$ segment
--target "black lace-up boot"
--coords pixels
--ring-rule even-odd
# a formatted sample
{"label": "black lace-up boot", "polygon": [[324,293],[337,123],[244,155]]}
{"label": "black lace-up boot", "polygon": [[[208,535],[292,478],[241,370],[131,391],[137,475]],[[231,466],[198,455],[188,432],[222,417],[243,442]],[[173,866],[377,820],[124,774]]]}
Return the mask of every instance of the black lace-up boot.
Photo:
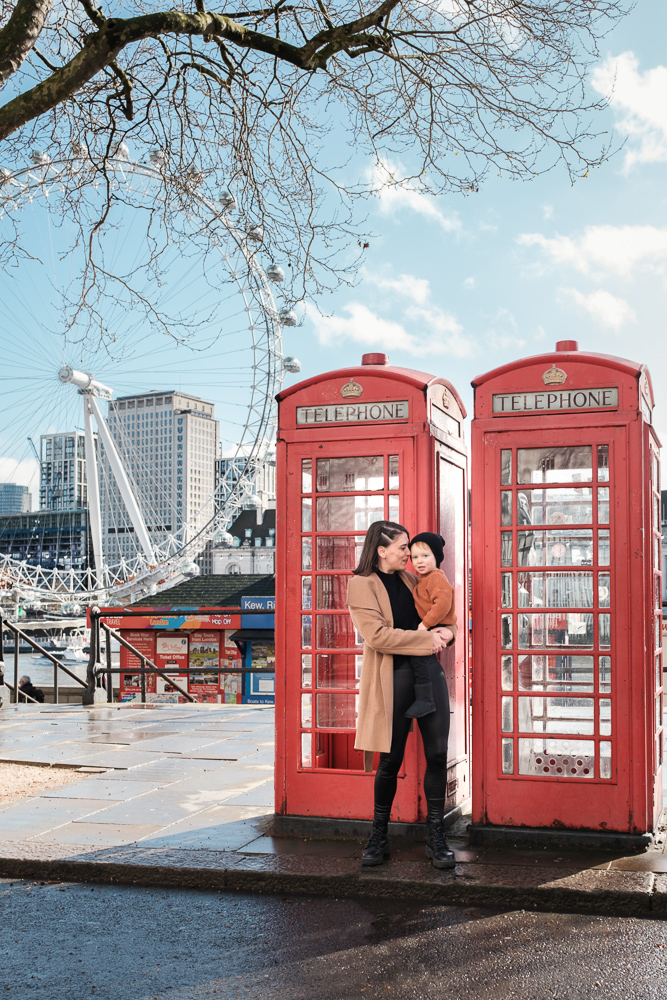
{"label": "black lace-up boot", "polygon": [[388,830],[388,818],[380,818],[376,815],[373,821],[372,831],[368,841],[361,854],[361,866],[374,866],[382,864],[389,855]]}
{"label": "black lace-up boot", "polygon": [[451,869],[455,867],[455,856],[448,846],[444,834],[442,813],[429,811],[427,821],[426,857],[431,860],[434,867],[438,869]]}

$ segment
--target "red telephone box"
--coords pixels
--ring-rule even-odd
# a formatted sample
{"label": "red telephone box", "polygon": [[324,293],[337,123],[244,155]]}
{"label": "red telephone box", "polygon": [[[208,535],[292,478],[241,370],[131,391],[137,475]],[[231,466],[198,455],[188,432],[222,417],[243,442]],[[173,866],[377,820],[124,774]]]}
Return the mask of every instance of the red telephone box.
{"label": "red telephone box", "polygon": [[615,357],[579,352],[575,341],[557,343],[556,352],[519,360],[475,379],[472,484],[473,672],[473,824],[620,832],[642,836],[655,829],[662,810],[662,711],[660,505],[659,442],[652,425],[653,393],[646,366]]}
{"label": "red telephone box", "polygon": [[[306,380],[280,393],[277,456],[277,516],[280,527],[277,550],[276,639],[276,814],[286,816],[366,820],[373,816],[373,776],[363,771],[363,753],[353,750],[362,648],[346,607],[347,582],[359,556],[367,528],[374,520],[389,519],[405,524],[410,531],[436,530],[447,538],[443,569],[453,584],[460,625],[459,639],[442,657],[452,705],[447,808],[453,810],[469,797],[469,754],[467,635],[467,514],[466,447],[463,437],[464,407],[455,389],[444,379],[390,365],[385,355],[370,354],[363,357],[361,367],[346,368]],[[409,739],[392,818],[409,824],[425,817],[422,787],[424,765],[421,741],[413,732]]]}

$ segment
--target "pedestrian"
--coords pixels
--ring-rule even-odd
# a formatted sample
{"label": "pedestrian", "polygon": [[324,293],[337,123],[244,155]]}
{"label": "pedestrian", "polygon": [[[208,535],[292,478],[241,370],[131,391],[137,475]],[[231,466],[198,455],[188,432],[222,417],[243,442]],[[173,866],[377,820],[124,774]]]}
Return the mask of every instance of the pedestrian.
{"label": "pedestrian", "polygon": [[19,695],[22,694],[25,696],[23,700],[26,701],[30,698],[37,702],[42,703],[44,702],[44,694],[42,690],[34,687],[29,676],[25,675],[20,678],[19,685]]}
{"label": "pedestrian", "polygon": [[409,556],[409,532],[401,525],[387,520],[372,523],[367,533],[359,562],[348,585],[347,604],[354,624],[364,641],[355,748],[365,751],[365,770],[371,770],[374,752],[380,754],[374,785],[374,813],[372,833],[361,855],[361,865],[380,865],[388,855],[388,825],[406,744],[412,721],[405,714],[416,698],[410,656],[428,657],[428,675],[432,687],[435,711],[418,719],[426,761],[424,789],[427,806],[427,831],[426,854],[436,868],[454,868],[455,859],[445,840],[443,826],[447,773],[447,746],[450,720],[448,691],[443,671],[435,654],[455,641],[457,627],[455,623],[430,630],[419,629],[420,621],[412,594],[417,581],[414,575],[405,571]]}

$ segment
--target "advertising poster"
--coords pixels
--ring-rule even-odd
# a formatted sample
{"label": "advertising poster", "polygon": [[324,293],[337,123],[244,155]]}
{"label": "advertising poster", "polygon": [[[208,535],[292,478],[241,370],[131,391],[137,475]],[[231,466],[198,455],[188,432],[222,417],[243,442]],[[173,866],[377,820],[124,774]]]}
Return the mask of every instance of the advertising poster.
{"label": "advertising poster", "polygon": [[[120,653],[120,665],[121,671],[119,683],[120,701],[141,700],[141,675],[136,672],[140,665],[139,659],[121,644]],[[141,630],[123,630],[122,635],[128,642],[149,659],[155,662],[155,634]],[[147,700],[151,700],[148,696],[156,691],[156,675],[152,673],[146,673],[146,684]]]}
{"label": "advertising poster", "polygon": [[218,702],[220,691],[218,671],[221,633],[217,631],[195,631],[190,634],[189,657],[190,669],[201,672],[190,674],[189,683],[189,692],[197,697],[199,702]]}
{"label": "advertising poster", "polygon": [[[243,674],[220,673],[219,688],[222,701],[227,704],[240,704],[242,700]],[[220,667],[224,669],[231,669],[242,666],[242,657],[235,642],[231,639],[232,631],[227,631],[219,634],[224,636],[224,644],[220,652]]]}
{"label": "advertising poster", "polygon": [[[250,694],[253,702],[273,703],[275,698],[275,674],[250,674]],[[275,670],[275,643],[252,641],[251,663],[254,668],[267,668]]]}
{"label": "advertising poster", "polygon": [[[181,672],[188,669],[188,634],[173,632],[157,633],[156,640],[156,665],[167,674],[174,675],[174,679],[184,690],[188,691],[188,675]],[[157,700],[178,703],[187,701],[166,681],[158,675],[157,682]]]}

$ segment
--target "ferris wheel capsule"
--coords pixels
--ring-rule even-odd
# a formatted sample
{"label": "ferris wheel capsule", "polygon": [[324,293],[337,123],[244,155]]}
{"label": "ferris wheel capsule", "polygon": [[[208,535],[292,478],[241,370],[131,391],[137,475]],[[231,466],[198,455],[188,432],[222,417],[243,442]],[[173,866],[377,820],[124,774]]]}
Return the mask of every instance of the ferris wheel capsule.
{"label": "ferris wheel capsule", "polygon": [[255,225],[250,228],[247,232],[247,238],[253,242],[258,243],[262,243],[264,239],[264,232],[263,228],[259,225]]}
{"label": "ferris wheel capsule", "polygon": [[191,165],[186,172],[186,183],[193,187],[196,187],[202,184],[204,180],[204,175],[203,171]]}
{"label": "ferris wheel capsule", "polygon": [[266,274],[269,279],[275,283],[279,283],[285,281],[285,271],[278,265],[273,263],[266,269]]}
{"label": "ferris wheel capsule", "polygon": [[284,370],[291,373],[299,373],[301,370],[301,364],[299,360],[294,357],[288,356],[284,358],[283,365]]}
{"label": "ferris wheel capsule", "polygon": [[149,158],[151,164],[159,168],[165,164],[167,160],[167,157],[165,151],[161,149],[156,149],[150,151]]}
{"label": "ferris wheel capsule", "polygon": [[292,310],[285,308],[280,310],[278,317],[281,325],[288,327],[293,327],[297,325],[298,319],[296,313]]}
{"label": "ferris wheel capsule", "polygon": [[76,140],[72,142],[72,152],[74,157],[78,159],[88,159],[88,149],[84,144]]}
{"label": "ferris wheel capsule", "polygon": [[31,160],[35,165],[42,166],[48,165],[51,161],[47,153],[43,151],[37,149],[33,149],[30,155]]}
{"label": "ferris wheel capsule", "polygon": [[224,188],[220,192],[220,201],[224,210],[228,210],[233,209],[236,205],[236,200],[232,194],[228,189]]}
{"label": "ferris wheel capsule", "polygon": [[130,154],[129,149],[126,143],[122,142],[117,146],[114,154],[116,159],[125,160],[129,160]]}

